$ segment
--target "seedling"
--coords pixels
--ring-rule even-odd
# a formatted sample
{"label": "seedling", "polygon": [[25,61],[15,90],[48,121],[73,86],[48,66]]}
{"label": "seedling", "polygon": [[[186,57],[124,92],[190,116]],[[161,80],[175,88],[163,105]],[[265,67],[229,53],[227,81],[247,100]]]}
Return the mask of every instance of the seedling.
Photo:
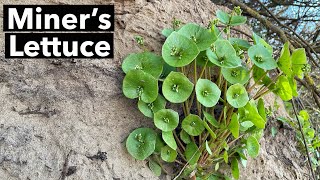
{"label": "seedling", "polygon": [[[151,128],[138,128],[129,135],[126,145],[128,152],[135,158],[139,160],[148,160],[150,169],[158,176],[163,172],[169,172],[164,169],[163,163],[175,163],[180,170],[171,175],[176,179],[180,178],[184,179],[193,178],[206,179],[227,178],[220,172],[221,164],[225,163],[230,167],[233,177],[237,180],[240,176],[238,163],[246,164],[247,156],[254,158],[258,156],[260,147],[259,142],[267,121],[267,115],[262,97],[268,93],[273,92],[285,101],[289,100],[298,95],[295,76],[302,78],[308,69],[305,53],[303,49],[294,50],[291,55],[288,42],[284,46],[278,60],[274,59],[272,47],[260,37],[253,33],[253,44],[244,39],[238,38],[231,34],[230,27],[246,23],[246,17],[241,16],[241,9],[236,8],[229,14],[222,11],[217,12],[218,19],[213,20],[207,28],[192,23],[181,26],[181,21],[174,19],[171,28],[163,29],[162,34],[167,38],[162,47],[162,56],[147,51],[143,46],[143,52],[129,55],[122,64],[122,69],[126,73],[123,83],[123,94],[130,99],[138,99],[138,108],[146,116],[152,119],[155,126]],[[269,76],[270,69],[280,73],[275,76]],[[215,26],[220,23],[224,24],[221,30]],[[139,37],[138,44],[142,45],[143,39]]]}

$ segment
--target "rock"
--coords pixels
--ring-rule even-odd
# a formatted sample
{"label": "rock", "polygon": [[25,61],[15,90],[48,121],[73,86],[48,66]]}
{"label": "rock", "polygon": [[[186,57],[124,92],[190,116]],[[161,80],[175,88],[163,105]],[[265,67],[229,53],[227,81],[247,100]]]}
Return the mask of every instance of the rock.
{"label": "rock", "polygon": [[[120,66],[123,59],[130,53],[141,51],[134,41],[134,35],[144,36],[147,48],[157,53],[161,52],[161,44],[165,39],[160,33],[163,28],[170,27],[171,20],[175,17],[185,22],[194,22],[207,25],[214,16],[216,10],[226,8],[216,6],[209,0],[192,1],[174,0],[138,0],[134,1],[124,0],[109,1],[103,0],[25,0],[17,1],[3,0],[3,4],[109,4],[114,1],[116,11],[115,50],[115,58],[96,60],[92,59],[70,60],[63,59],[47,60],[42,59],[38,60],[28,59],[11,60],[4,59],[4,32],[0,37],[2,44],[0,51],[0,162],[0,179],[7,179],[12,180],[21,179],[37,180],[50,179],[57,180],[63,176],[67,179],[81,180],[124,179],[157,179],[147,167],[146,162],[134,160],[127,152],[125,148],[125,141],[128,134],[137,127],[152,125],[151,121],[143,116],[138,110],[135,101],[125,98],[122,94],[121,87],[123,76]],[[280,143],[286,139],[280,139],[274,142],[268,138],[262,142],[262,152],[258,159],[249,161],[247,170],[242,174],[241,179],[276,179],[285,177],[289,179],[295,179],[294,172],[302,169],[287,168],[287,165],[280,162],[278,151],[285,146]],[[304,172],[300,172],[299,179],[303,179]],[[170,177],[164,175],[161,179],[169,179]],[[292,145],[291,150],[296,152]]]}

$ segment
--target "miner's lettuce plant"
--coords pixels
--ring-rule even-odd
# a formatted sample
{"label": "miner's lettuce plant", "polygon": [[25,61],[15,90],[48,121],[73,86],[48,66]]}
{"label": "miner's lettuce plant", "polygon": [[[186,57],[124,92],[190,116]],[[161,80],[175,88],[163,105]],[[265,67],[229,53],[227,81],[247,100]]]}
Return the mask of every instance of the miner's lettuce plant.
{"label": "miner's lettuce plant", "polygon": [[[164,168],[164,163],[176,163],[180,169],[172,176],[176,178],[211,179],[222,177],[227,178],[221,171],[222,164],[229,165],[233,176],[237,180],[240,174],[238,165],[240,161],[245,166],[248,155],[253,158],[258,156],[260,147],[259,142],[267,121],[267,115],[262,97],[268,93],[273,92],[285,101],[289,100],[298,95],[294,76],[302,77],[308,66],[304,49],[297,49],[290,52],[288,43],[285,44],[278,59],[274,59],[273,48],[260,37],[253,33],[253,43],[249,43],[247,40],[238,38],[231,34],[231,27],[246,23],[246,17],[242,16],[240,8],[236,8],[229,14],[222,11],[217,12],[218,19],[213,20],[207,28],[191,23],[180,26],[181,22],[174,19],[172,29],[165,29],[161,32],[166,38],[160,55],[147,51],[141,38],[137,38],[139,45],[143,46],[144,51],[128,55],[123,62],[122,69],[126,74],[123,81],[123,94],[130,99],[137,99],[138,109],[147,117],[154,122],[154,127],[142,127],[131,132],[126,141],[127,150],[137,160],[148,160],[150,169],[158,176],[163,172],[167,172]],[[217,29],[217,23],[221,28]]]}

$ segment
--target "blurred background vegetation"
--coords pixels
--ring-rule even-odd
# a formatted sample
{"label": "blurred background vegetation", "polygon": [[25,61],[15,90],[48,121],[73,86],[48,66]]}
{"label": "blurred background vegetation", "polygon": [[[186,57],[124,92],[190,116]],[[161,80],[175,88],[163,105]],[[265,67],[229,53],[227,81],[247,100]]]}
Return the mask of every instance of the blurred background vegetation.
{"label": "blurred background vegetation", "polygon": [[[220,5],[227,6],[231,9],[236,6],[240,6],[243,11],[243,15],[249,17],[247,22],[254,32],[266,39],[273,47],[276,54],[280,55],[281,48],[285,42],[289,41],[291,45],[291,50],[299,48],[305,48],[310,68],[304,79],[295,78],[299,82],[298,87],[299,97],[293,99],[296,105],[297,111],[306,110],[309,115],[308,121],[300,123],[304,127],[300,130],[294,116],[293,108],[291,103],[285,102],[289,114],[293,118],[288,120],[280,119],[282,122],[286,122],[297,131],[297,139],[302,145],[301,131],[305,134],[310,157],[312,161],[314,172],[320,180],[320,177],[320,127],[320,54],[320,0],[212,0],[213,3]],[[305,151],[303,144],[300,150]]]}

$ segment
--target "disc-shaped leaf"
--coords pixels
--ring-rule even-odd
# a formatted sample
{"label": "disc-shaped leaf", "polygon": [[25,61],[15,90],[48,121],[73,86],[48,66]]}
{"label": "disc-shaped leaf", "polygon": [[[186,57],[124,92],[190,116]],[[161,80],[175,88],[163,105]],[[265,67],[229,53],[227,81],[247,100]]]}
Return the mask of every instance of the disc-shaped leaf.
{"label": "disc-shaped leaf", "polygon": [[177,145],[173,135],[173,132],[172,131],[164,132],[163,130],[162,134],[162,138],[167,145],[171,148],[175,150],[177,149]]}
{"label": "disc-shaped leaf", "polygon": [[247,139],[246,143],[247,151],[250,157],[255,158],[257,157],[259,153],[260,145],[256,138],[252,136],[249,136]]}
{"label": "disc-shaped leaf", "polygon": [[177,154],[176,150],[173,149],[168,146],[164,146],[161,150],[161,159],[167,162],[174,162],[177,156]]}
{"label": "disc-shaped leaf", "polygon": [[307,63],[306,58],[305,50],[304,48],[300,48],[293,51],[291,59],[292,59],[292,70],[294,75],[299,77],[301,79],[303,78],[304,70],[305,67]]}
{"label": "disc-shaped leaf", "polygon": [[292,89],[289,82],[287,77],[285,75],[281,75],[278,79],[276,83],[276,89],[274,91],[282,100],[286,101],[291,100],[293,96],[292,93]]}
{"label": "disc-shaped leaf", "polygon": [[220,126],[220,123],[210,114],[204,111],[203,113],[206,120],[212,125],[217,128],[221,127]]}
{"label": "disc-shaped leaf", "polygon": [[122,64],[122,68],[125,73],[129,72],[131,70],[141,70],[147,73],[152,75],[153,77],[157,78],[161,75],[163,68],[163,62],[162,57],[150,52],[142,52],[144,53],[131,54],[125,58],[125,59]]}
{"label": "disc-shaped leaf", "polygon": [[229,125],[228,128],[234,137],[237,138],[239,137],[239,130],[240,126],[238,118],[238,115],[237,114],[233,114]]}
{"label": "disc-shaped leaf", "polygon": [[[241,59],[236,55],[236,51],[235,50],[229,41],[221,39],[218,39],[218,40],[214,42],[213,47],[206,50],[207,57],[208,57],[210,61],[218,66],[222,67],[229,68],[237,67],[241,65]],[[212,51],[213,49],[214,51],[214,52]]]}
{"label": "disc-shaped leaf", "polygon": [[156,138],[156,134],[152,129],[148,128],[137,128],[139,129],[135,129],[128,137],[126,142],[126,146],[128,151],[134,158],[139,160],[143,160],[150,156],[154,151],[155,150]]}
{"label": "disc-shaped leaf", "polygon": [[[252,100],[248,102],[244,107],[239,109],[240,121],[242,122],[247,121],[251,121],[255,126],[262,129],[265,128],[266,121],[261,117],[253,100]],[[240,124],[243,125],[242,123]]]}
{"label": "disc-shaped leaf", "polygon": [[166,40],[162,48],[162,56],[165,62],[174,67],[180,67],[185,66],[191,63],[196,57],[199,53],[198,47],[197,46],[193,41],[186,37],[176,32],[172,32],[168,38]]}
{"label": "disc-shaped leaf", "polygon": [[123,83],[123,92],[125,96],[131,99],[138,98],[144,102],[149,103],[155,101],[158,95],[158,81],[151,75],[140,70],[132,70],[128,72],[124,78]]}
{"label": "disc-shaped leaf", "polygon": [[244,84],[249,81],[250,75],[249,71],[246,67],[240,66],[239,67],[233,68],[222,68],[222,74],[223,76],[229,83],[234,84],[238,83],[243,84]]}
{"label": "disc-shaped leaf", "polygon": [[243,50],[248,50],[250,47],[251,46],[249,42],[243,39],[237,38],[230,38],[229,40],[233,46],[236,46]]}
{"label": "disc-shaped leaf", "polygon": [[281,51],[281,53],[277,63],[278,63],[278,66],[284,73],[285,74],[289,76],[293,75],[292,74],[292,64],[290,55],[289,44],[290,43],[286,42],[283,47]]}
{"label": "disc-shaped leaf", "polygon": [[169,101],[173,103],[181,103],[187,100],[191,94],[193,90],[194,85],[193,84],[185,75],[179,72],[171,72],[166,78],[163,83],[162,90],[164,97]]}
{"label": "disc-shaped leaf", "polygon": [[211,81],[207,79],[198,79],[195,89],[196,89],[196,95],[197,99],[203,106],[208,107],[212,107],[216,105],[220,97],[221,93],[220,89],[219,88],[216,84]]}
{"label": "disc-shaped leaf", "polygon": [[232,106],[236,108],[239,108],[245,106],[249,100],[248,94],[244,86],[240,84],[234,84],[229,87],[227,91],[227,102]]}
{"label": "disc-shaped leaf", "polygon": [[208,58],[206,54],[206,51],[201,51],[196,58],[196,61],[197,65],[201,66],[202,67],[206,66],[207,67],[211,67],[215,65],[208,59]]}
{"label": "disc-shaped leaf", "polygon": [[199,116],[193,114],[189,114],[182,122],[182,129],[186,131],[189,135],[193,136],[197,136],[201,134],[205,128],[203,125],[202,121]]}
{"label": "disc-shaped leaf", "polygon": [[202,51],[207,49],[214,41],[215,40],[213,35],[206,29],[198,25],[191,23],[185,25],[177,32],[180,34],[185,36],[190,39],[197,44],[199,51]]}
{"label": "disc-shaped leaf", "polygon": [[156,176],[160,176],[161,174],[161,166],[156,162],[152,160],[149,160],[148,165],[150,169],[154,174]]}
{"label": "disc-shaped leaf", "polygon": [[171,131],[175,129],[178,125],[179,121],[179,115],[176,111],[169,109],[163,109],[161,110],[160,110],[154,114],[154,123],[156,127],[163,131]]}
{"label": "disc-shaped leaf", "polygon": [[192,142],[188,144],[187,144],[185,152],[185,156],[187,161],[188,161],[190,165],[192,165],[196,164],[201,155],[199,150],[198,149],[197,145],[193,142]]}
{"label": "disc-shaped leaf", "polygon": [[264,46],[260,45],[252,45],[248,50],[248,54],[250,58],[254,63],[257,66],[265,70],[269,70],[273,69],[277,67],[277,63],[276,62],[273,58],[272,55]]}
{"label": "disc-shaped leaf", "polygon": [[153,118],[154,113],[155,113],[160,110],[165,108],[166,104],[166,100],[159,94],[157,98],[154,102],[150,103],[146,103],[142,101],[139,101],[138,104],[138,108],[144,115],[148,117]]}
{"label": "disc-shaped leaf", "polygon": [[268,51],[270,54],[273,54],[273,49],[271,45],[270,45],[263,39],[259,36],[257,34],[253,33],[253,37],[254,43],[255,45],[259,45],[259,44],[264,46]]}

